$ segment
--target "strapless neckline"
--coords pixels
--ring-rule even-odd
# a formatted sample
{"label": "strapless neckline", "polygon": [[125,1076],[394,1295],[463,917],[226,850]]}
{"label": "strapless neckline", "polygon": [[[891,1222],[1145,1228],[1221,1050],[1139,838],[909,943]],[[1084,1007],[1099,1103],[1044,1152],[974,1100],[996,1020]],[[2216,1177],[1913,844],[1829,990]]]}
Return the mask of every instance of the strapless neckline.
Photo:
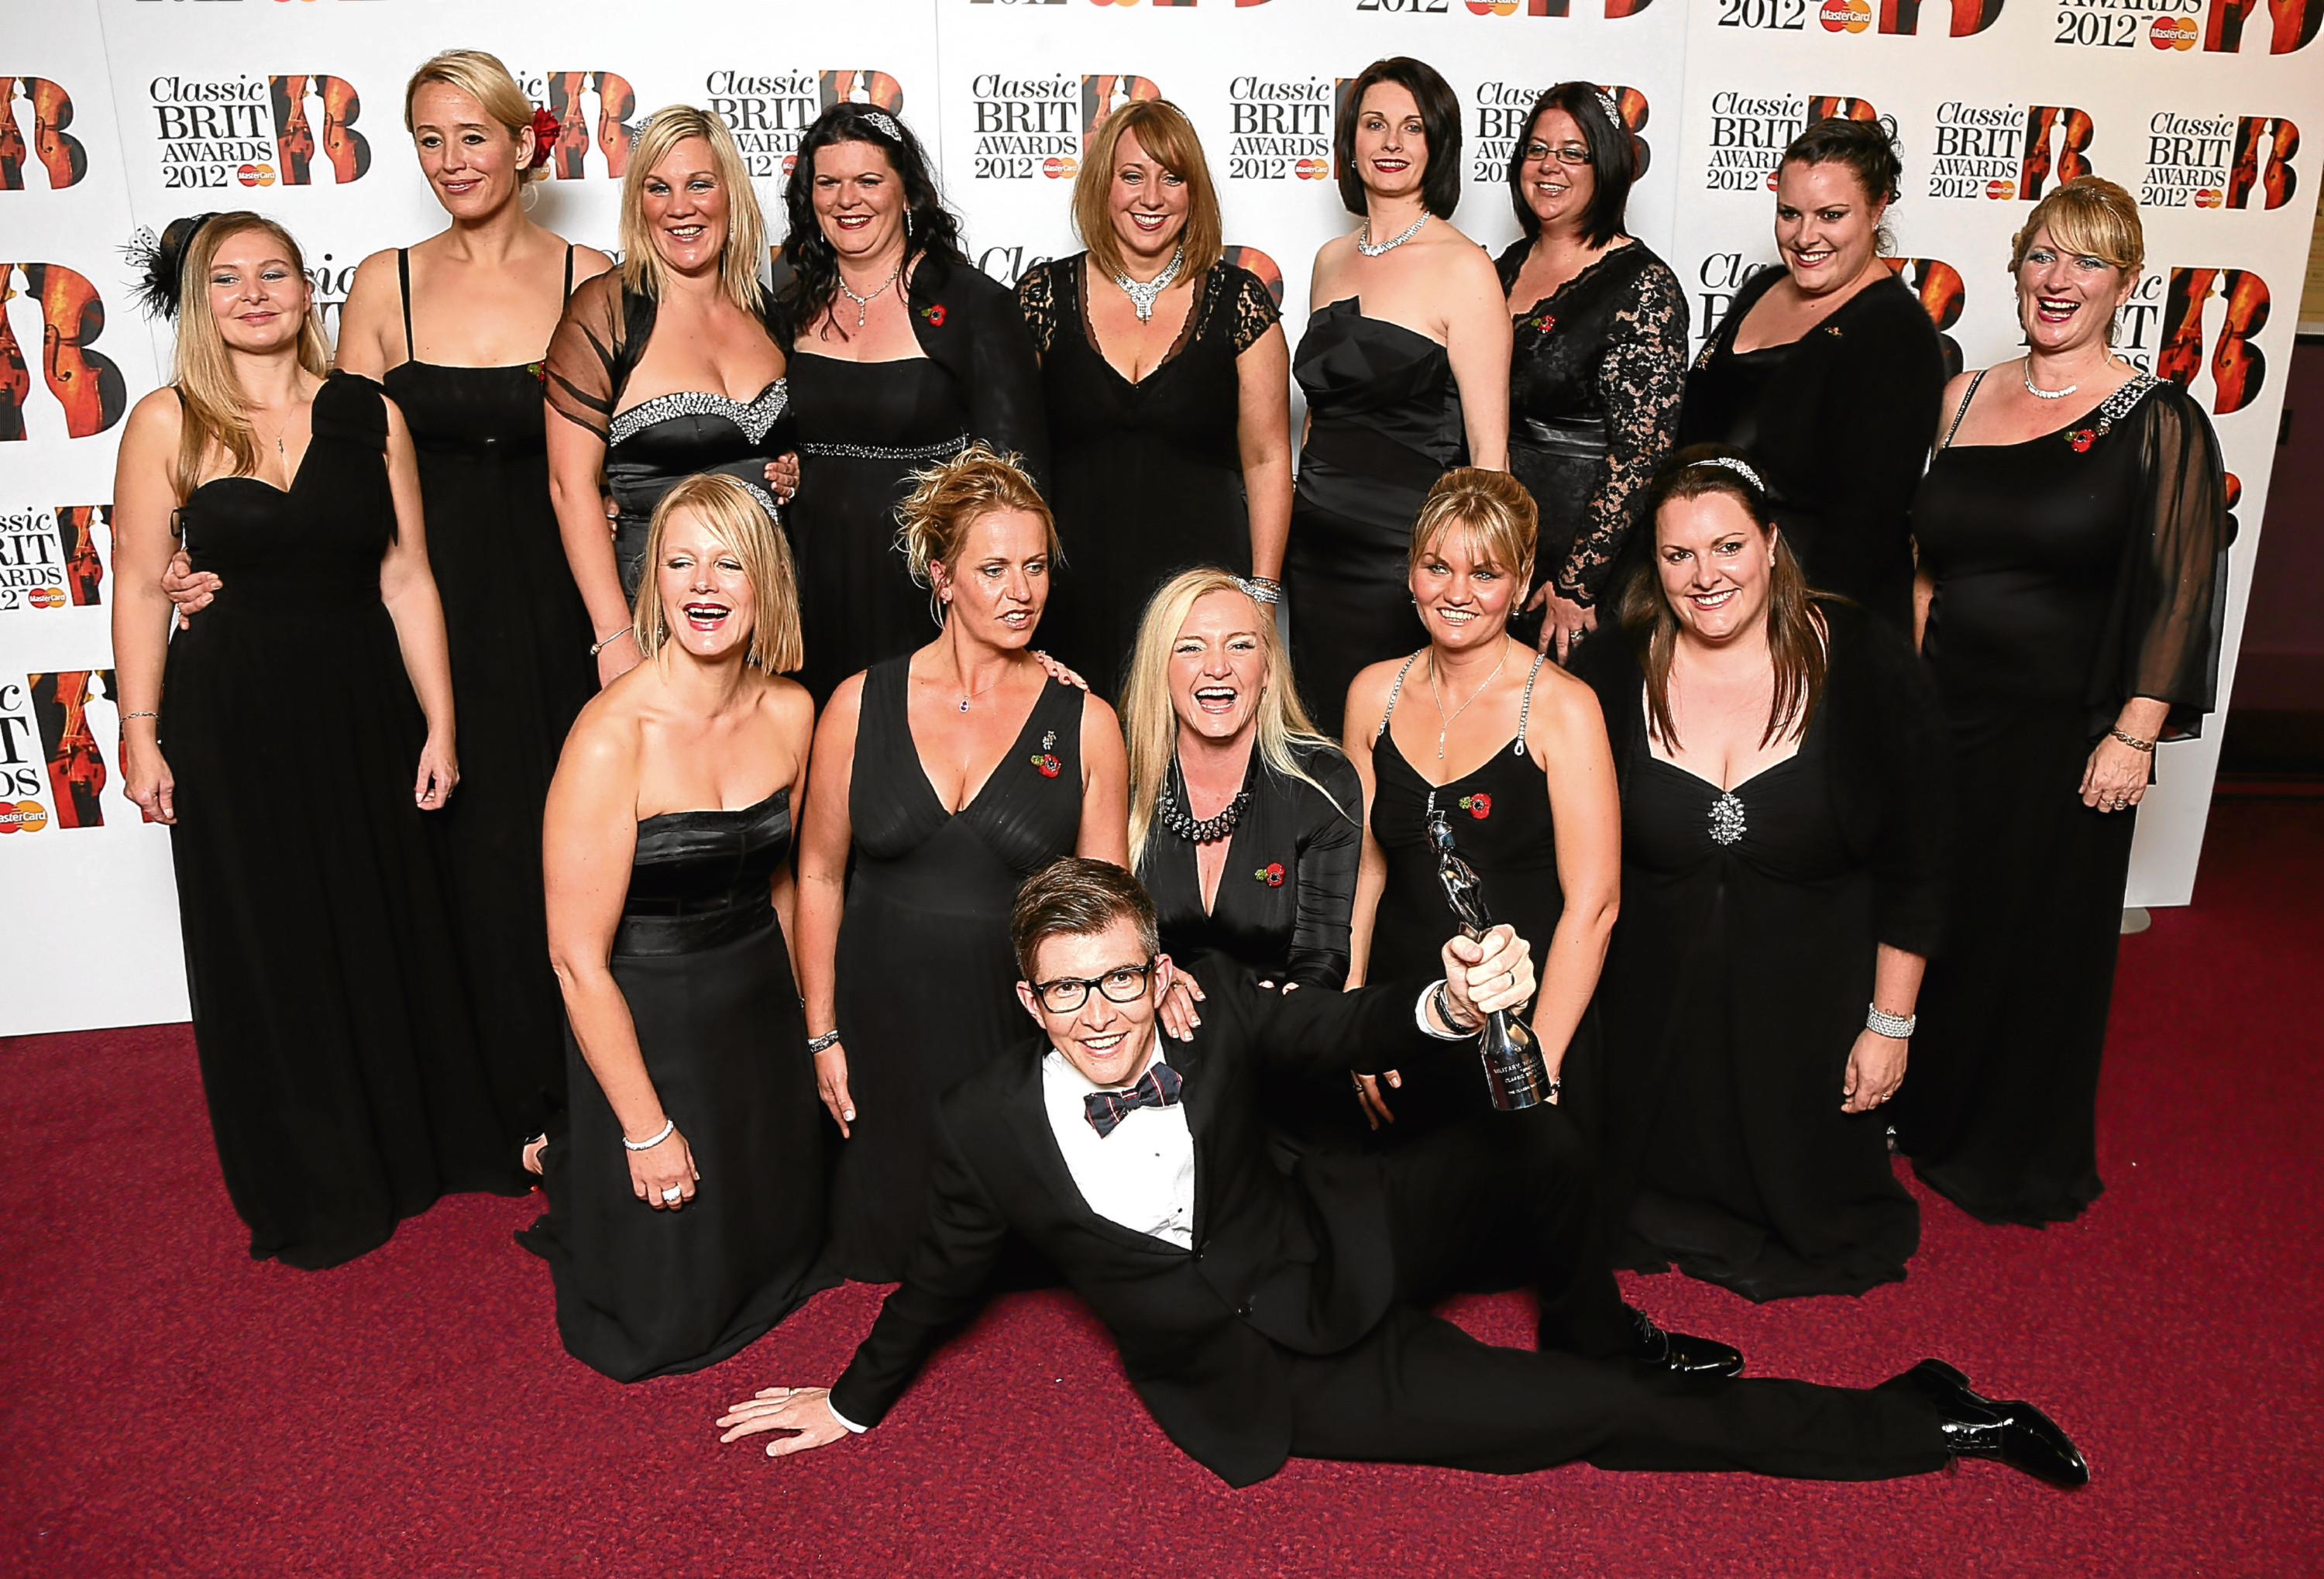
{"label": "strapless neckline", "polygon": [[658,422],[686,415],[720,415],[733,421],[752,444],[760,443],[780,419],[788,407],[788,380],[779,375],[746,403],[717,392],[687,391],[674,392],[645,400],[615,414],[609,422],[607,443],[609,449]]}
{"label": "strapless neckline", "polygon": [[1349,318],[1407,336],[1438,351],[1444,351],[1446,346],[1430,336],[1392,320],[1370,316],[1363,312],[1360,295],[1340,299],[1313,309],[1309,319],[1311,328],[1315,321],[1329,317]]}
{"label": "strapless neckline", "polygon": [[759,801],[744,808],[686,808],[653,814],[640,819],[638,825],[641,829],[650,824],[683,817],[743,817],[757,814],[788,795],[789,786],[786,784],[779,787]]}

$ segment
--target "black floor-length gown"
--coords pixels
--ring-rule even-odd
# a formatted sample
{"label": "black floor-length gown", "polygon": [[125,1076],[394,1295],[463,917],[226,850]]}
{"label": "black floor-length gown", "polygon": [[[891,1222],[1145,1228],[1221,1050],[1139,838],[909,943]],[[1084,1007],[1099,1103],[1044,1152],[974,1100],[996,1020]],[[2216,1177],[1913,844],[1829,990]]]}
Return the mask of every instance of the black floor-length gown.
{"label": "black floor-length gown", "polygon": [[569,1353],[622,1382],[698,1370],[740,1352],[813,1292],[825,1214],[819,1107],[795,976],[770,892],[772,875],[790,856],[792,821],[788,786],[747,808],[675,811],[642,819],[611,967],[636,1027],[639,1047],[664,1111],[685,1137],[700,1177],[695,1198],[678,1211],[657,1210],[633,1195],[622,1127],[574,1040],[567,1039],[572,1121],[542,1155],[549,1211],[520,1237],[552,1266],[559,1334]]}
{"label": "black floor-length gown", "polygon": [[[1645,489],[1673,445],[1684,382],[1689,315],[1683,291],[1666,264],[1642,243],[1634,240],[1608,251],[1548,295],[1526,305],[1513,319],[1509,469],[1532,494],[1540,518],[1536,580],[1588,608],[1612,592],[1609,583],[1634,527]],[[1520,238],[1496,263],[1504,293],[1514,287],[1533,244]]]}
{"label": "black floor-length gown", "polygon": [[[622,289],[619,268],[593,277],[572,293],[544,365],[548,400],[559,414],[595,433],[606,444],[603,476],[618,513],[612,528],[614,557],[625,599],[635,602],[651,514],[664,494],[687,476],[714,472],[732,476],[752,491],[771,517],[781,519],[778,503],[765,479],[765,466],[794,448],[790,389],[780,375],[745,402],[717,392],[679,390],[622,406],[626,385],[650,345],[659,313],[653,297]],[[766,336],[779,353],[783,344],[770,327]]]}
{"label": "black floor-length gown", "polygon": [[[1496,924],[1508,923],[1528,945],[1538,974],[1563,911],[1546,776],[1526,746],[1531,701],[1543,660],[1535,658],[1516,733],[1478,768],[1441,786],[1434,786],[1404,755],[1388,725],[1408,680],[1425,684],[1426,653],[1409,659],[1398,678],[1373,743],[1375,790],[1369,826],[1386,861],[1385,886],[1378,902],[1365,978],[1372,983],[1442,974],[1441,948],[1458,927],[1444,894],[1429,825],[1440,814],[1451,828],[1456,851],[1478,873],[1487,910]],[[1385,1095],[1397,1121],[1384,1139],[1406,1140],[1478,1111],[1490,1103],[1480,1065],[1462,1057],[1400,1071],[1403,1085]],[[1586,1085],[1595,1041],[1594,1019],[1586,1015],[1569,1048],[1561,1081]]]}
{"label": "black floor-length gown", "polygon": [[1955,872],[1955,944],[1932,966],[1923,992],[1912,1072],[1895,1103],[1897,1131],[1923,1181],[1984,1221],[2037,1224],[2073,1219],[2098,1194],[2095,1108],[2136,811],[2101,813],[2082,805],[2078,790],[2089,755],[2131,696],[2167,701],[2172,734],[2193,734],[2213,705],[2226,602],[2227,521],[2218,444],[2204,413],[2178,386],[2138,374],[2081,420],[2022,444],[1942,447],[1915,503],[1914,528],[1936,589],[1923,647],[1950,719],[1960,764],[1961,834]]}
{"label": "black floor-length gown", "polygon": [[[457,791],[434,819],[448,847],[453,919],[483,1057],[512,1146],[540,1131],[565,1097],[563,1006],[548,956],[540,853],[542,811],[549,781],[574,716],[596,689],[588,615],[570,575],[549,494],[540,379],[534,366],[461,367],[406,359],[381,381],[403,414],[416,447],[429,558],[443,609],[450,657],[461,777]],[[413,346],[408,251],[398,251],[407,351]]]}
{"label": "black floor-length gown", "polygon": [[1013,990],[1018,975],[1009,936],[1010,910],[1025,878],[1074,849],[1081,822],[1080,689],[1046,683],[1011,747],[970,803],[951,813],[931,786],[909,731],[908,654],[873,666],[864,679],[852,780],[853,864],[838,945],[836,1011],[857,1116],[841,1146],[833,1184],[829,1264],[846,1278],[872,1283],[898,1280],[923,1226],[935,1148],[936,1101],[947,1087],[1023,1040],[1028,1022]]}
{"label": "black floor-length gown", "polygon": [[1942,346],[1927,312],[1912,291],[1894,276],[1865,287],[1797,340],[1738,353],[1733,340],[1750,310],[1785,274],[1773,264],[1747,282],[1688,374],[1677,443],[1726,443],[1745,451],[1767,485],[1770,508],[1813,587],[1847,596],[1904,632],[1912,630],[1914,559],[1909,517],[1914,495],[1934,439],[1946,371]]}
{"label": "black floor-length gown", "polygon": [[1315,309],[1297,348],[1292,371],[1307,401],[1310,424],[1300,457],[1286,569],[1293,660],[1302,697],[1318,728],[1338,738],[1350,686],[1360,669],[1412,649],[1425,635],[1408,593],[1408,557],[1414,520],[1429,490],[1446,469],[1462,464],[1467,450],[1459,395],[1445,347],[1414,329],[1363,315],[1360,299],[1350,297]]}
{"label": "black floor-length gown", "polygon": [[1246,575],[1250,568],[1248,510],[1241,469],[1238,357],[1277,323],[1279,315],[1265,285],[1249,271],[1221,262],[1196,284],[1184,327],[1164,360],[1133,383],[1104,358],[1088,317],[1088,254],[1038,264],[1019,283],[1019,298],[1041,365],[1054,470],[1051,497],[1066,559],[1052,601],[1063,629],[1044,632],[1047,649],[1078,668],[1108,700],[1115,698],[1147,601],[1170,574],[1209,564]]}
{"label": "black floor-length gown", "polygon": [[229,1196],[252,1232],[251,1254],[310,1269],[336,1265],[384,1243],[399,1223],[451,1190],[521,1191],[527,1185],[475,1040],[437,838],[412,801],[412,781],[426,731],[379,588],[380,564],[397,528],[386,464],[387,414],[378,383],[336,374],[314,397],[311,441],[287,493],[251,476],[213,479],[192,492],[180,515],[193,569],[217,573],[222,589],[169,647],[158,732],[177,787],[171,838],[195,1032],[212,1127]]}

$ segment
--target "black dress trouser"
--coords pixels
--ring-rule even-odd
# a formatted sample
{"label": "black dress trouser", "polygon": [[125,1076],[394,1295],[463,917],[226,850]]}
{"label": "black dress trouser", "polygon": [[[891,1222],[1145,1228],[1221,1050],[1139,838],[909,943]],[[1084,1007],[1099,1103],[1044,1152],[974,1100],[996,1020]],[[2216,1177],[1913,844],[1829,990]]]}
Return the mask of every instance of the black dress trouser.
{"label": "black dress trouser", "polygon": [[[1908,1384],[1853,1390],[1785,1380],[1710,1380],[1644,1373],[1621,1358],[1632,1334],[1613,1281],[1591,1236],[1597,1218],[1585,1143],[1554,1106],[1490,1115],[1452,1126],[1385,1159],[1400,1297],[1374,1329],[1351,1349],[1323,1357],[1284,1351],[1296,1411],[1293,1457],[1423,1464],[1494,1473],[1522,1473],[1581,1459],[1604,1469],[1749,1472],[1800,1478],[1866,1481],[1935,1471],[1948,1462],[1933,1407]],[[1544,1336],[1560,1346],[1536,1352],[1485,1345],[1419,1306],[1474,1279],[1480,1269],[1513,1270],[1542,1289]]]}

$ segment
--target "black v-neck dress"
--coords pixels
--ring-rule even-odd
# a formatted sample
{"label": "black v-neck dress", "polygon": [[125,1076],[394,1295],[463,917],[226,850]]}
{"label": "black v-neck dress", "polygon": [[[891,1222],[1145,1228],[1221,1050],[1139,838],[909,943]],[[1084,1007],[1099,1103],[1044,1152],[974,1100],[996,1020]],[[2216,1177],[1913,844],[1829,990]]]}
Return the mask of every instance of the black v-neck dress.
{"label": "black v-neck dress", "polygon": [[836,1011],[857,1116],[841,1147],[832,1186],[829,1265],[846,1278],[875,1283],[899,1280],[923,1225],[934,1154],[936,1100],[945,1089],[1024,1039],[1028,1022],[1013,990],[1018,975],[1009,936],[1010,911],[1023,880],[1076,847],[1083,797],[1079,739],[1084,693],[1070,685],[1046,684],[1006,755],[964,808],[948,811],[931,785],[910,733],[908,712],[909,654],[872,665],[863,681],[849,804],[853,838],[850,876],[836,956]]}
{"label": "black v-neck dress", "polygon": [[223,578],[217,599],[170,643],[158,723],[161,746],[174,775],[177,823],[171,830],[197,1048],[226,1192],[251,1231],[251,1254],[308,1269],[334,1266],[384,1243],[398,1223],[451,1190],[522,1191],[526,1179],[475,1042],[436,833],[412,801],[412,781],[426,730],[379,587],[380,566],[397,527],[386,463],[387,406],[378,383],[334,374],[314,397],[311,441],[287,492],[250,476],[217,478],[193,490],[180,515],[193,568]]}
{"label": "black v-neck dress", "polygon": [[1079,669],[1108,700],[1115,698],[1147,601],[1165,579],[1180,569],[1208,564],[1246,575],[1250,568],[1247,503],[1241,472],[1238,357],[1277,323],[1279,315],[1264,284],[1250,272],[1221,262],[1196,284],[1185,326],[1164,360],[1134,383],[1110,364],[1097,346],[1088,315],[1088,254],[1038,264],[1019,284],[1019,301],[1039,356],[1053,461],[1052,501],[1065,556],[1043,633],[1047,649]]}

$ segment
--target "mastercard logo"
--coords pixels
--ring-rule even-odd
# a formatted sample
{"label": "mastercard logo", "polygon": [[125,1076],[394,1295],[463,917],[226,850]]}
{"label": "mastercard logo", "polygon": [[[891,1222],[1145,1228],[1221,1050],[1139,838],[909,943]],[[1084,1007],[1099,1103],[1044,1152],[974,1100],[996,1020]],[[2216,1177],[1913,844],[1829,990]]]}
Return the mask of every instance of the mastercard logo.
{"label": "mastercard logo", "polygon": [[1766,177],[1765,182],[1766,189],[1770,192],[1774,192],[1777,189],[1778,180],[1778,172],[1771,171]]}
{"label": "mastercard logo", "polygon": [[1050,180],[1069,179],[1077,173],[1078,163],[1076,159],[1071,156],[1052,156],[1046,160],[1043,166],[1044,174]]}
{"label": "mastercard logo", "polygon": [[1293,167],[1297,179],[1322,180],[1329,176],[1329,162],[1323,158],[1309,157],[1297,160]]}
{"label": "mastercard logo", "polygon": [[1466,0],[1467,9],[1473,14],[1480,16],[1508,16],[1513,14],[1517,8],[1516,0]]}
{"label": "mastercard logo", "polygon": [[1987,182],[1986,190],[1988,199],[2009,200],[2015,197],[2015,186],[2013,180],[2006,179],[1995,179]]}
{"label": "mastercard logo", "polygon": [[14,802],[0,801],[0,836],[20,831],[31,833],[40,831],[45,827],[49,819],[47,811],[38,801],[21,800]]}
{"label": "mastercard logo", "polygon": [[274,185],[275,174],[272,165],[264,163],[244,163],[238,169],[237,175],[241,184],[246,187],[265,187]]}
{"label": "mastercard logo", "polygon": [[2194,206],[2203,208],[2215,208],[2222,206],[2224,192],[2215,189],[2197,189],[2193,195]]}
{"label": "mastercard logo", "polygon": [[61,587],[46,586],[32,588],[27,592],[27,599],[32,606],[37,608],[50,608],[62,606],[66,601],[65,590]]}
{"label": "mastercard logo", "polygon": [[1858,33],[1865,32],[1871,23],[1871,11],[1867,0],[1825,0],[1819,12],[1820,23],[1827,32]]}
{"label": "mastercard logo", "polygon": [[2196,46],[2198,34],[2197,24],[2192,17],[2158,17],[2150,26],[2150,42],[2156,50],[2190,51]]}

